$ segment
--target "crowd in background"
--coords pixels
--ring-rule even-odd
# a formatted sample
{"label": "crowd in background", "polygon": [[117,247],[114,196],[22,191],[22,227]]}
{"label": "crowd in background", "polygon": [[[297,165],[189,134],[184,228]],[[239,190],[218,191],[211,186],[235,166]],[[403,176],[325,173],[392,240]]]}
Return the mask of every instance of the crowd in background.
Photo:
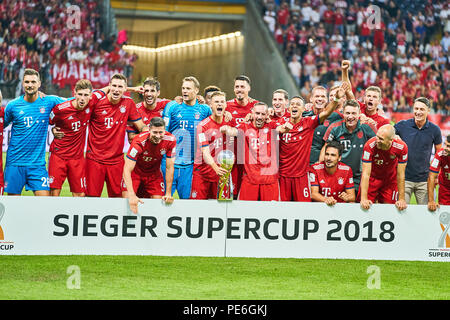
{"label": "crowd in background", "polygon": [[450,115],[450,72],[449,68],[450,38],[450,1],[391,0],[370,2],[363,0],[338,0],[334,1],[318,0],[261,0],[263,4],[263,18],[272,33],[279,48],[286,58],[288,66],[304,97],[308,100],[311,88],[320,85],[330,88],[340,77],[340,61],[347,59],[352,61],[351,79],[354,93],[362,93],[363,89],[371,85],[377,85],[382,89],[383,95],[382,103],[386,112],[411,112],[414,99],[421,96],[427,96],[432,101],[432,112],[444,115]]}
{"label": "crowd in background", "polygon": [[132,76],[132,66],[137,57],[127,53],[122,49],[122,45],[126,40],[126,36],[116,35],[109,37],[103,33],[100,18],[101,13],[98,1],[90,0],[73,0],[69,1],[61,0],[22,0],[18,1],[8,0],[0,0],[0,84],[20,83],[21,73],[25,68],[31,68],[39,71],[42,78],[43,87],[51,81],[51,65],[74,61],[82,62],[90,66],[107,66],[123,69],[126,76]]}

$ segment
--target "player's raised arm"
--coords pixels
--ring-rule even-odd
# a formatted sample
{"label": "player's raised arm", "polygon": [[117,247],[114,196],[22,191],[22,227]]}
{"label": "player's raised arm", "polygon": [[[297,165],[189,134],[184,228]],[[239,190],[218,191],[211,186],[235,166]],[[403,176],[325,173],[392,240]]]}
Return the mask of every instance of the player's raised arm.
{"label": "player's raised arm", "polygon": [[341,64],[341,68],[342,80],[343,83],[347,83],[348,84],[348,88],[346,89],[345,93],[347,100],[353,100],[356,98],[355,97],[352,90],[351,84],[348,73],[351,65],[351,62],[348,60],[343,60]]}
{"label": "player's raised arm", "polygon": [[339,104],[339,100],[343,97],[344,97],[346,89],[349,85],[345,83],[337,90],[335,98],[333,101],[329,102],[325,109],[319,114],[319,119],[320,123],[322,123],[338,108]]}
{"label": "player's raised arm", "polygon": [[437,210],[436,209],[440,207],[438,203],[436,202],[434,197],[435,185],[436,179],[438,175],[438,173],[431,171],[430,170],[427,182],[428,194],[428,210],[433,212]]}

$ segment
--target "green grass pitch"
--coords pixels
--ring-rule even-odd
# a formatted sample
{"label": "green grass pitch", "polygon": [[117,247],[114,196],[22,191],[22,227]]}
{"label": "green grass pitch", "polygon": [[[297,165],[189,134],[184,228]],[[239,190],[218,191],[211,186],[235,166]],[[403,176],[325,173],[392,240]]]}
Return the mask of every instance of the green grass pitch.
{"label": "green grass pitch", "polygon": [[[174,300],[254,300],[266,299],[301,300],[343,299],[350,300],[440,299],[445,300],[450,299],[450,264],[442,262],[422,262],[362,260],[305,259],[208,258],[200,257],[122,256],[2,256],[0,260],[0,299],[51,300],[131,299]],[[376,266],[379,271],[379,288],[371,287],[369,266]],[[79,289],[73,287],[73,273],[68,273],[70,265],[79,268]],[[62,188],[61,196],[71,196],[67,181]],[[32,192],[24,192],[23,195],[32,195]],[[106,196],[105,189],[102,196]]]}

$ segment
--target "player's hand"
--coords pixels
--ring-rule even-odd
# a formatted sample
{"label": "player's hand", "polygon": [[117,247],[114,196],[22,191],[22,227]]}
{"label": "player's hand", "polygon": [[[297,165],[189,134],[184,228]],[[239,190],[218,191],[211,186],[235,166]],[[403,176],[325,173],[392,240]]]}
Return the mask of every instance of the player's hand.
{"label": "player's hand", "polygon": [[337,196],[341,199],[346,202],[348,202],[350,197],[346,192],[342,192]]}
{"label": "player's hand", "polygon": [[371,200],[361,200],[360,203],[360,205],[363,210],[367,210],[370,209],[370,208],[373,203]]}
{"label": "player's hand", "polygon": [[143,204],[144,202],[135,195],[131,196],[128,197],[128,198],[130,209],[134,214],[137,214],[138,212],[138,205],[139,203]]}
{"label": "player's hand", "polygon": [[376,127],[377,123],[372,119],[366,116],[365,114],[361,113],[359,117],[360,122],[361,124],[365,124],[374,125],[372,126]]}
{"label": "player's hand", "polygon": [[46,95],[46,94],[40,91],[38,91],[38,95],[40,99],[41,97],[41,99],[45,97]]}
{"label": "player's hand", "polygon": [[400,200],[396,201],[395,205],[399,211],[405,210],[407,208],[407,204],[405,200],[401,199],[403,200]]}
{"label": "player's hand", "polygon": [[347,60],[343,60],[341,63],[341,69],[343,70],[347,70],[349,69],[351,65],[351,61]]}
{"label": "player's hand", "polygon": [[428,204],[428,210],[432,212],[436,211],[436,208],[437,210],[440,206],[439,204],[434,201],[429,201]]}
{"label": "player's hand", "polygon": [[225,122],[230,122],[233,118],[232,114],[228,111],[225,111],[224,114],[224,118]]}
{"label": "player's hand", "polygon": [[293,129],[293,125],[289,122],[287,122],[283,124],[282,127],[284,128],[283,133],[286,133]]}
{"label": "player's hand", "polygon": [[252,113],[249,113],[245,116],[244,121],[245,122],[249,122],[253,120],[253,118]]}
{"label": "player's hand", "polygon": [[144,87],[142,86],[138,86],[134,87],[129,87],[128,86],[127,91],[141,94],[144,94]]}
{"label": "player's hand", "polygon": [[176,96],[173,100],[177,102],[178,104],[182,104],[183,102],[183,100],[181,96]]}
{"label": "player's hand", "polygon": [[336,94],[336,96],[339,100],[340,99],[345,96],[345,93],[350,90],[351,87],[350,86],[348,82],[343,82]]}
{"label": "player's hand", "polygon": [[274,108],[269,108],[268,111],[269,116],[272,117],[275,113],[275,112]]}
{"label": "player's hand", "polygon": [[53,127],[51,131],[52,131],[52,135],[53,134],[55,139],[62,139],[64,137],[64,133],[62,132],[60,127]]}
{"label": "player's hand", "polygon": [[384,110],[382,109],[384,108],[378,108],[377,111],[378,114],[384,116],[385,114]]}
{"label": "player's hand", "polygon": [[166,204],[172,204],[174,200],[174,198],[169,194],[167,194],[163,196],[162,199]]}
{"label": "player's hand", "polygon": [[220,177],[221,177],[227,174],[229,172],[226,169],[221,167],[222,166],[217,166],[217,168],[215,170],[216,174]]}
{"label": "player's hand", "polygon": [[305,111],[311,111],[313,106],[313,104],[311,103],[306,103],[305,106]]}
{"label": "player's hand", "polygon": [[196,97],[199,104],[205,104],[206,101],[204,97],[200,95],[196,95],[198,96]]}
{"label": "player's hand", "polygon": [[327,197],[325,198],[325,202],[328,206],[332,206],[336,204],[337,202],[337,200],[332,197]]}

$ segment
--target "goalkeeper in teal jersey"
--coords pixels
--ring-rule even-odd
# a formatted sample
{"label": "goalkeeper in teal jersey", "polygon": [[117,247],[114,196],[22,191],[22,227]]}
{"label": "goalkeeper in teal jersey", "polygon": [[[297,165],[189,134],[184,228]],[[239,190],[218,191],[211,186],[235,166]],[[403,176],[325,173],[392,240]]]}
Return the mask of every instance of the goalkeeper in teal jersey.
{"label": "goalkeeper in teal jersey", "polygon": [[6,162],[4,175],[5,181],[5,192],[9,195],[21,195],[24,185],[27,190],[32,190],[36,196],[49,196],[49,187],[48,174],[45,161],[46,143],[49,121],[49,114],[54,106],[65,101],[66,99],[51,95],[40,98],[38,90],[41,84],[39,73],[32,69],[25,69],[22,84],[25,94],[9,102],[5,109],[4,127],[12,124],[10,143],[7,152]]}

